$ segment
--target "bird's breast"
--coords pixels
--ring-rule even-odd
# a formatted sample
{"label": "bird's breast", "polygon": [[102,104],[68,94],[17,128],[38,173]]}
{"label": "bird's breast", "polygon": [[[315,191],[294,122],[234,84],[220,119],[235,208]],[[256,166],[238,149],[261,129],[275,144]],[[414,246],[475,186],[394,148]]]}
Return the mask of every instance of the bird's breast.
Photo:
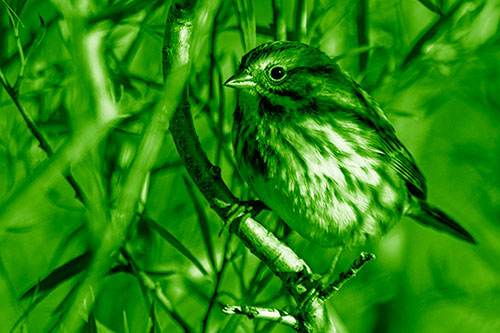
{"label": "bird's breast", "polygon": [[344,234],[352,234],[351,241],[356,243],[367,237],[382,234],[394,220],[394,206],[402,201],[396,178],[387,170],[376,151],[371,146],[369,133],[365,133],[355,124],[333,119],[327,122],[309,118],[294,121],[276,123],[268,119],[254,118],[255,121],[243,122],[235,128],[235,150],[241,173],[259,197],[288,224],[305,237],[321,244],[333,246],[345,239]]}

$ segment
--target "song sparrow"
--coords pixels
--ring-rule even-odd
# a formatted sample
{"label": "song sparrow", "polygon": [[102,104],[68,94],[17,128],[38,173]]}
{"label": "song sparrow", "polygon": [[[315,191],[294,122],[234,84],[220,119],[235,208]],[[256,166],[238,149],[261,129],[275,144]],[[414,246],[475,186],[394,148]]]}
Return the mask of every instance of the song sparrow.
{"label": "song sparrow", "polygon": [[328,247],[357,245],[382,236],[405,214],[422,223],[474,244],[474,238],[448,215],[427,203],[425,179],[417,167],[412,156],[396,136],[394,129],[377,103],[331,59],[319,49],[297,42],[273,42],[261,45],[247,53],[243,58],[239,70],[224,85],[239,89],[236,111],[234,115],[233,142],[236,159],[242,176],[261,200],[276,213],[293,229],[307,239]]}

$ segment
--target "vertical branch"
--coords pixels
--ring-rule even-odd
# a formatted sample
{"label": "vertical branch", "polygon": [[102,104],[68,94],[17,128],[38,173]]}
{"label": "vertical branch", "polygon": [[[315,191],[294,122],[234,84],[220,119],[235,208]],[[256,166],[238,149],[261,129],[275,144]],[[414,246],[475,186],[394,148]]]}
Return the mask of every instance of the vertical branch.
{"label": "vertical branch", "polygon": [[295,37],[297,41],[304,41],[307,36],[307,10],[306,1],[304,0],[297,0],[295,10]]}
{"label": "vertical branch", "polygon": [[250,50],[256,46],[256,24],[254,10],[253,0],[236,0],[238,17],[239,19],[240,27],[243,37],[244,46],[246,50]]}
{"label": "vertical branch", "polygon": [[246,18],[248,26],[248,48],[254,48],[256,45],[256,22],[254,8],[254,0],[243,0],[246,8]]}
{"label": "vertical branch", "polygon": [[190,60],[190,43],[193,31],[194,13],[194,8],[196,4],[196,0],[176,1],[171,7],[167,18],[165,31],[162,50],[163,55],[162,59],[163,65],[163,75],[164,81],[177,67],[188,64]]}
{"label": "vertical branch", "polygon": [[285,14],[283,4],[283,0],[272,0],[273,12],[273,20],[274,36],[275,40],[279,41],[283,41],[287,40],[287,27]]}

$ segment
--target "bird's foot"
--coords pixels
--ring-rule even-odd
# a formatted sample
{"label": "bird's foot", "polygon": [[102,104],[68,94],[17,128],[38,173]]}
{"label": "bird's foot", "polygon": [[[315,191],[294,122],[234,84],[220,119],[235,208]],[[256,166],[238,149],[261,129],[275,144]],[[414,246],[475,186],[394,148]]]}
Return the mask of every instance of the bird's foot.
{"label": "bird's foot", "polygon": [[232,205],[226,215],[227,216],[225,226],[220,230],[219,237],[227,227],[232,232],[237,230],[240,221],[247,219],[245,218],[253,217],[257,216],[261,211],[265,209],[269,209],[262,201],[258,200],[250,200],[246,201],[240,201]]}

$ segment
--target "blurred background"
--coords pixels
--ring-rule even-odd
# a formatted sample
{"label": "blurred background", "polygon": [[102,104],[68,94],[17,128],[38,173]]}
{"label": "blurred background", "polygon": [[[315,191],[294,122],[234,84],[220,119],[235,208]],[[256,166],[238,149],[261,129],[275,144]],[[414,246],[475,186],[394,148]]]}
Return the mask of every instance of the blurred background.
{"label": "blurred background", "polygon": [[[429,200],[458,220],[480,243],[475,247],[405,219],[380,242],[344,251],[336,270],[345,271],[361,251],[371,251],[378,257],[328,302],[340,331],[359,332],[500,332],[500,94],[500,3],[496,0],[289,0],[224,0],[209,19],[213,24],[197,49],[189,81],[192,112],[202,145],[211,162],[221,167],[223,178],[235,195],[242,199],[253,197],[238,175],[231,148],[232,113],[235,106],[235,92],[222,86],[246,51],[263,42],[278,39],[300,40],[318,47],[339,62],[378,101],[396,128],[397,134],[413,154],[428,182]],[[85,23],[77,25],[61,1],[1,0],[0,13],[0,209],[6,209],[12,194],[21,192],[32,179],[39,179],[31,191],[0,228],[0,332],[49,332],[70,307],[76,288],[89,268],[89,255],[96,246],[95,210],[84,207],[62,173],[41,181],[37,175],[52,159],[39,143],[42,136],[54,152],[61,151],[93,118],[93,103],[88,92],[92,75],[83,72],[81,63],[91,52],[76,46],[87,30],[100,29],[104,43],[95,56],[103,59],[108,77],[104,79],[122,113],[122,120],[106,132],[103,139],[89,145],[77,163],[65,164],[87,197],[101,198],[101,214],[106,217],[117,204],[162,85],[162,47],[165,23],[172,1],[109,0],[80,2],[89,10]],[[95,303],[84,330],[103,332],[266,332],[291,332],[286,326],[221,313],[222,305],[255,305],[291,311],[296,307],[279,280],[236,237],[229,234],[186,173],[168,132],[142,188],[138,210],[151,219],[133,223],[123,251],[93,297]],[[334,251],[314,246],[281,224],[272,213],[262,212],[258,219],[294,249],[318,274],[328,270]],[[168,310],[150,291],[160,289],[170,305]]]}

